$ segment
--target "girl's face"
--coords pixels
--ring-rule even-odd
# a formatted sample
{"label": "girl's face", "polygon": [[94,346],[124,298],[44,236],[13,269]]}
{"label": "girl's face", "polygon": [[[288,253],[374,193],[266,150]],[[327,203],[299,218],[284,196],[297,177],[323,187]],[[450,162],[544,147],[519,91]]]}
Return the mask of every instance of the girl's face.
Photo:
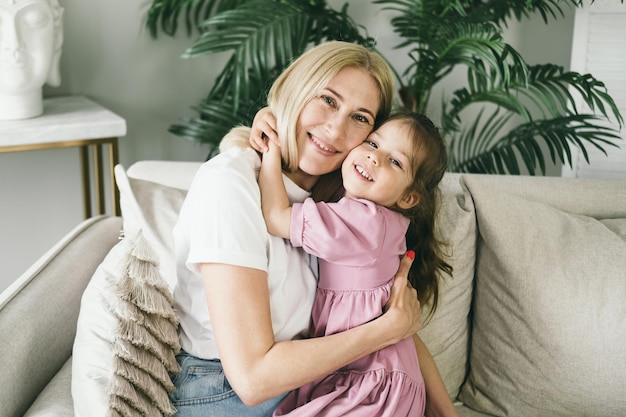
{"label": "girl's face", "polygon": [[373,128],[380,103],[378,86],[370,74],[362,68],[345,67],[333,79],[306,104],[300,115],[296,130],[299,155],[299,170],[292,178],[305,189],[310,189],[315,183],[320,175],[326,174],[338,169],[350,150],[362,143]]}
{"label": "girl's face", "polygon": [[343,182],[347,197],[366,199],[387,207],[392,207],[396,205],[407,208],[402,202],[407,198],[413,198],[406,193],[408,188],[413,182],[413,176],[416,168],[413,153],[412,136],[407,123],[400,120],[395,120],[385,123],[378,129],[370,134],[368,138],[360,145],[350,152],[342,166]]}

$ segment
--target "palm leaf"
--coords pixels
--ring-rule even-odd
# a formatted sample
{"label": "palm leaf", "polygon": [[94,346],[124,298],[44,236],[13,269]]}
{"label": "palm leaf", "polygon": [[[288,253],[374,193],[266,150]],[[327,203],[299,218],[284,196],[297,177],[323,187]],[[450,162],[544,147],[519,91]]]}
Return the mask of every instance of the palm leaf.
{"label": "palm leaf", "polygon": [[169,131],[178,136],[200,143],[207,145],[209,150],[208,158],[214,156],[218,151],[219,142],[224,135],[234,126],[242,124],[249,124],[248,120],[255,115],[258,110],[262,107],[258,102],[239,103],[239,113],[233,114],[231,108],[222,104],[225,102],[211,101],[201,103],[193,108],[199,115],[198,117],[181,119],[180,123],[170,126]]}
{"label": "palm leaf", "polygon": [[495,76],[505,85],[509,82],[511,75],[510,69],[514,67],[516,76],[525,76],[526,65],[520,55],[502,40],[500,28],[488,21],[476,22],[463,17],[463,2],[451,3],[448,8],[442,8],[440,1],[378,0],[374,3],[386,4],[385,8],[401,14],[392,18],[393,30],[405,40],[395,47],[413,46],[409,52],[411,63],[404,73],[401,82],[402,99],[405,107],[422,112],[426,109],[433,87],[452,71],[457,65],[464,65],[474,72],[480,72],[484,77]]}
{"label": "palm leaf", "polygon": [[[468,131],[483,139],[472,146],[464,149],[462,154],[453,158],[453,171],[479,173],[520,174],[519,159],[523,161],[525,167],[531,175],[538,169],[545,175],[545,158],[541,149],[541,143],[547,145],[553,163],[558,162],[572,164],[571,146],[579,148],[587,161],[589,158],[585,147],[590,145],[606,153],[605,146],[617,146],[621,138],[615,130],[599,123],[600,118],[590,115],[570,115],[548,120],[534,121],[520,125],[503,135],[493,127],[497,124],[503,127],[503,119],[493,116],[479,129],[481,114]],[[451,148],[460,142],[473,143],[473,139],[468,132],[462,132],[451,143]]]}
{"label": "palm leaf", "polygon": [[[576,97],[580,98],[590,111],[601,115],[607,119],[614,119],[620,127],[624,124],[622,117],[615,103],[610,97],[604,84],[589,74],[583,75],[576,72],[565,72],[562,67],[550,64],[532,66],[528,86],[514,87],[521,95],[532,100],[536,110],[543,111],[544,118],[557,117],[566,112],[579,113],[577,108]],[[572,96],[572,92],[577,92],[577,97]]]}
{"label": "palm leaf", "polygon": [[195,32],[201,32],[200,28],[203,22],[212,15],[228,10],[235,9],[250,0],[153,0],[146,14],[146,20],[145,24],[154,40],[158,37],[159,30],[169,36],[173,36],[177,33],[180,22],[183,22],[188,36]]}
{"label": "palm leaf", "polygon": [[525,85],[527,81],[525,68],[521,69],[519,65],[515,65],[507,72],[509,76],[506,82],[500,81],[498,76],[492,73],[486,74],[481,61],[468,68],[468,87],[462,88],[455,91],[451,99],[443,105],[445,123],[449,130],[457,130],[461,121],[460,113],[471,105],[479,103],[491,103],[503,108],[520,116],[526,121],[530,121],[531,117],[529,110],[516,94],[512,94],[511,90],[520,85]]}
{"label": "palm leaf", "polygon": [[[522,122],[529,123],[534,119],[542,121],[563,120],[564,115],[579,115],[574,97],[569,91],[577,91],[588,108],[607,119],[614,118],[621,126],[622,118],[615,104],[609,97],[603,84],[589,75],[583,76],[574,72],[564,72],[562,68],[554,65],[538,65],[530,68],[528,83],[513,83],[508,86],[509,91],[504,91],[495,83],[487,80],[475,81],[478,73],[468,74],[469,87],[456,90],[452,99],[444,105],[444,124],[448,132],[458,131],[461,125],[460,114],[464,109],[479,103],[490,103],[521,117]],[[567,140],[578,147],[587,159],[585,147],[589,145],[596,146],[604,140],[595,140],[604,137],[599,131],[598,137],[591,136],[584,130],[584,124],[573,131],[569,125],[554,124],[553,129],[560,126],[563,130],[561,133],[545,132],[546,141],[553,163],[557,154],[567,154],[567,162],[571,162]],[[545,172],[545,165],[543,159],[537,159],[532,150],[528,150],[529,142],[518,142],[518,150],[525,162],[526,167],[534,169],[536,165],[530,161],[538,161],[541,172]],[[615,129],[602,127],[602,132],[612,131],[610,138],[617,137]],[[516,173],[515,161],[511,160],[510,173]],[[475,146],[475,153],[485,151],[484,147]],[[466,153],[456,159],[470,159]],[[507,138],[503,136],[500,140],[505,145]],[[583,118],[593,118],[588,114],[582,114]],[[486,130],[479,134],[488,136]],[[500,158],[503,162],[509,159]],[[488,123],[484,129],[490,128]],[[452,148],[451,153],[457,151]],[[570,119],[573,124],[575,119]]]}
{"label": "palm leaf", "polygon": [[562,7],[564,3],[576,7],[582,6],[582,0],[528,0],[524,1],[518,0],[501,0],[471,1],[465,1],[469,18],[483,19],[487,19],[499,25],[506,24],[506,21],[510,19],[520,20],[527,18],[536,13],[540,15],[545,23],[564,16],[563,8]]}
{"label": "palm leaf", "polygon": [[[193,57],[224,52],[231,52],[234,58],[229,61],[224,70],[234,74],[230,92],[235,98],[248,99],[250,93],[258,95],[258,91],[250,91],[247,74],[251,73],[260,79],[266,79],[270,68],[276,67],[283,68],[296,56],[302,53],[307,45],[311,22],[309,17],[296,8],[285,5],[281,10],[270,14],[266,12],[268,5],[268,1],[253,1],[237,9],[219,14],[207,20],[202,26],[206,30],[194,44],[185,52],[184,57]],[[237,110],[237,99],[233,110]]]}
{"label": "palm leaf", "polygon": [[[521,56],[505,44],[501,39],[489,37],[473,37],[468,33],[464,31],[456,39],[450,39],[447,47],[439,51],[425,50],[414,50],[410,55],[412,62],[404,73],[404,77],[410,86],[408,90],[415,95],[420,106],[415,106],[416,111],[424,111],[428,104],[429,98],[435,84],[439,83],[446,76],[457,66],[463,65],[468,68],[469,82],[497,82],[501,89],[506,90],[510,82],[524,83],[527,77],[526,66]],[[479,30],[474,25],[474,29]]]}

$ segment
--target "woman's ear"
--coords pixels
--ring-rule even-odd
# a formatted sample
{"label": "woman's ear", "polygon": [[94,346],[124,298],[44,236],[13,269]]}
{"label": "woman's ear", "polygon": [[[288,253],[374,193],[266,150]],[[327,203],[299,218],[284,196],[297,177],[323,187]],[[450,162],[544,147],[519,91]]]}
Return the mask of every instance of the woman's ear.
{"label": "woman's ear", "polygon": [[411,190],[404,195],[397,203],[398,207],[405,210],[415,207],[420,202],[421,196],[415,191]]}

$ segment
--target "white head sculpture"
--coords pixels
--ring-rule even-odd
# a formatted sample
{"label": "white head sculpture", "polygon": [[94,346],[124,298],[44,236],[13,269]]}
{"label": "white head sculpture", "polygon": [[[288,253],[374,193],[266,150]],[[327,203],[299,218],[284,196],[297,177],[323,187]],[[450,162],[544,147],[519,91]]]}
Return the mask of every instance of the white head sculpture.
{"label": "white head sculpture", "polygon": [[43,111],[42,87],[46,83],[52,86],[60,86],[60,59],[63,40],[62,18],[63,9],[57,0],[0,0],[0,120],[15,120],[39,116]]}

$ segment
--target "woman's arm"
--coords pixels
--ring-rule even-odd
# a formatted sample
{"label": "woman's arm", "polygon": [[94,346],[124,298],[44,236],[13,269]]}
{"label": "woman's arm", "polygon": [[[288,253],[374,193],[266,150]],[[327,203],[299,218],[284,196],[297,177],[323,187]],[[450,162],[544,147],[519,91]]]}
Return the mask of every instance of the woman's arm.
{"label": "woman's arm", "polygon": [[260,270],[221,264],[202,264],[201,268],[209,310],[222,363],[230,384],[245,404],[252,406],[327,375],[343,366],[412,335],[420,328],[420,307],[415,290],[407,285],[407,274],[412,260],[405,255],[402,262],[393,286],[385,314],[373,321],[338,334],[317,338],[275,342],[270,315],[269,295],[266,274]]}
{"label": "woman's arm", "polygon": [[269,150],[263,154],[262,163],[259,178],[259,185],[261,193],[261,205],[268,232],[273,235],[284,238],[289,238],[290,234],[291,216],[291,208],[287,193],[282,176],[281,151],[278,145],[274,141],[269,141]]}
{"label": "woman's arm", "polygon": [[426,404],[425,417],[458,417],[458,413],[448,395],[447,391],[435,362],[432,356],[423,342],[418,335],[414,335],[413,338],[419,360],[420,368],[425,383],[426,393]]}

